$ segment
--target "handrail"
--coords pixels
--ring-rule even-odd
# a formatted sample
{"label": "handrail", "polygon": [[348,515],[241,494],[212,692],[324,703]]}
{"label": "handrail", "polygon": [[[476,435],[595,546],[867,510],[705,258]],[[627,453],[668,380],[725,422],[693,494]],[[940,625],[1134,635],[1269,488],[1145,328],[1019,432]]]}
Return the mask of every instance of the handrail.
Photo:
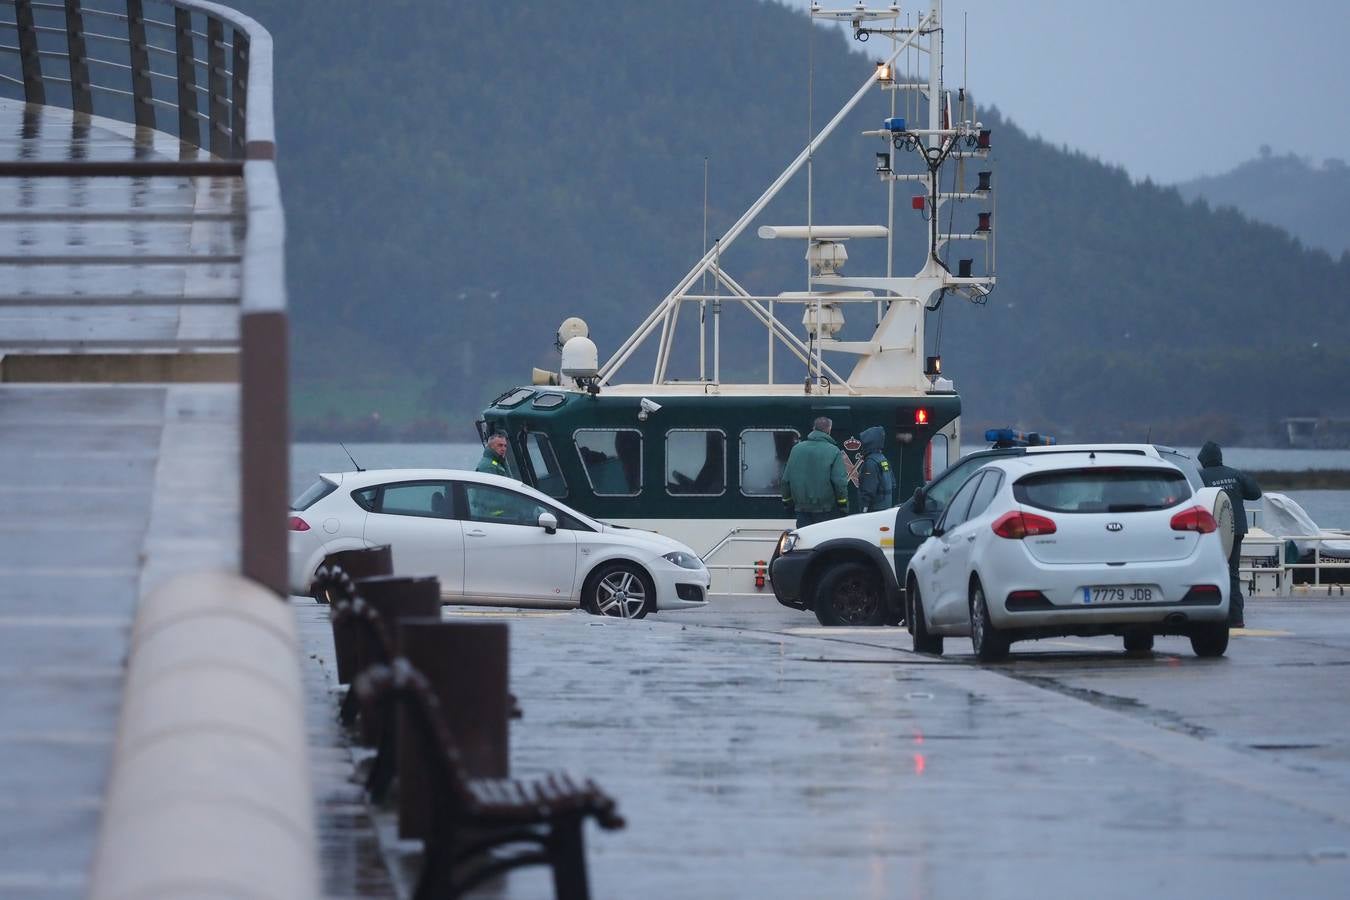
{"label": "handrail", "polygon": [[[8,52],[0,53],[0,96],[19,86],[26,103],[45,105],[64,98],[75,112],[109,117],[178,136],[184,149],[177,167],[170,161],[27,163],[11,167],[13,176],[129,174],[144,166],[144,174],[232,174],[221,168],[222,161],[241,161],[247,204],[240,302],[240,465],[241,573],[281,595],[287,591],[286,519],[289,464],[287,325],[284,256],[284,217],[275,167],[274,73],[272,37],[254,18],[209,0],[107,0],[86,10],[84,1],[0,0],[0,10],[13,10],[11,19],[0,19],[0,35]],[[174,56],[174,72],[155,71],[167,66],[154,61]],[[173,100],[154,94],[174,82]],[[86,42],[97,41],[98,56],[90,56]],[[203,160],[199,150],[206,149],[217,159]],[[94,19],[96,28],[86,29],[85,16]]]}

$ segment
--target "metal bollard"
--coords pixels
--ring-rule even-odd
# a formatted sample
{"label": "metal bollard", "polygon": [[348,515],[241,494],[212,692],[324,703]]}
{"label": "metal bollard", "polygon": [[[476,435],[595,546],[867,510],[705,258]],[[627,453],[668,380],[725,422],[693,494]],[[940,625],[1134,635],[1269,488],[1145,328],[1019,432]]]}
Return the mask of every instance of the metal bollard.
{"label": "metal bollard", "polygon": [[[392,574],[392,553],[389,544],[366,549],[342,551],[331,556],[328,563],[342,568],[353,580],[374,576]],[[339,684],[348,684],[359,670],[356,665],[354,632],[349,625],[340,625],[333,623],[333,632],[337,673]]]}
{"label": "metal bollard", "polygon": [[[509,774],[509,680],[508,629],[505,623],[482,622],[478,623],[405,621],[398,628],[400,653],[431,682],[453,734],[467,776],[506,778]],[[429,832],[431,792],[423,746],[405,719],[398,724],[399,838],[423,838]]]}

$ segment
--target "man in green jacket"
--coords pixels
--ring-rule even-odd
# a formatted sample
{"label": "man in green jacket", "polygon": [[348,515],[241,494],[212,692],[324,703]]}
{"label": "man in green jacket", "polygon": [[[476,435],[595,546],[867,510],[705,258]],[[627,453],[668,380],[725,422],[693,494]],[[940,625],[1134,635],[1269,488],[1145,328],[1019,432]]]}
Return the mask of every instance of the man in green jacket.
{"label": "man in green jacket", "polygon": [[819,417],[813,423],[813,430],[807,437],[792,448],[781,478],[783,500],[790,516],[795,515],[797,528],[835,518],[847,513],[847,493],[848,481],[842,452],[831,436],[832,422],[828,417]]}
{"label": "man in green jacket", "polygon": [[505,456],[508,444],[506,434],[499,431],[493,433],[488,439],[482,456],[474,471],[481,473],[492,474],[510,478],[514,478],[507,466]]}

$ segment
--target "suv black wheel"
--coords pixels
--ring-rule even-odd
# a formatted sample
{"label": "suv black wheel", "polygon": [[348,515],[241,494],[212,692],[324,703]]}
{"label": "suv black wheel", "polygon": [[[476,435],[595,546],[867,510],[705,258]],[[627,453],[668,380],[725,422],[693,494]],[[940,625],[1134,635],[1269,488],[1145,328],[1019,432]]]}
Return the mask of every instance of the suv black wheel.
{"label": "suv black wheel", "polygon": [[825,626],[873,626],[885,624],[885,593],[877,572],[870,566],[857,562],[845,562],[829,567],[821,578],[815,593],[815,611],[819,622]]}
{"label": "suv black wheel", "polygon": [[1190,639],[1193,650],[1197,656],[1205,658],[1221,657],[1226,651],[1229,640],[1229,629],[1227,623],[1206,623],[1208,624],[1194,626],[1190,634]]}
{"label": "suv black wheel", "polygon": [[922,604],[922,598],[916,582],[911,581],[907,591],[909,599],[909,620],[913,637],[913,648],[915,652],[942,655],[944,647],[943,636],[931,634],[928,630]]}
{"label": "suv black wheel", "polygon": [[1008,654],[1010,645],[1008,638],[995,627],[990,620],[984,590],[977,578],[972,582],[970,592],[970,626],[972,643],[976,658],[983,662],[993,661],[1005,658]]}

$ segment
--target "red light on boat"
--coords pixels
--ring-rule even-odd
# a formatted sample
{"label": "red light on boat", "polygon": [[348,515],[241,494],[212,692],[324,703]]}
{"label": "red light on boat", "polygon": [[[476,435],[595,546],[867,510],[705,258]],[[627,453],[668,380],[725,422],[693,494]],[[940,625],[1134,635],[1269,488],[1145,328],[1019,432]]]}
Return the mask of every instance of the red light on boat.
{"label": "red light on boat", "polygon": [[914,196],[912,199],[912,208],[916,210],[922,210],[925,208],[926,200],[925,196]]}
{"label": "red light on boat", "polygon": [[288,530],[293,531],[302,532],[310,530],[310,525],[299,516],[290,516],[288,522]]}
{"label": "red light on boat", "polygon": [[914,425],[928,425],[928,411],[924,408],[916,408],[914,415]]}

